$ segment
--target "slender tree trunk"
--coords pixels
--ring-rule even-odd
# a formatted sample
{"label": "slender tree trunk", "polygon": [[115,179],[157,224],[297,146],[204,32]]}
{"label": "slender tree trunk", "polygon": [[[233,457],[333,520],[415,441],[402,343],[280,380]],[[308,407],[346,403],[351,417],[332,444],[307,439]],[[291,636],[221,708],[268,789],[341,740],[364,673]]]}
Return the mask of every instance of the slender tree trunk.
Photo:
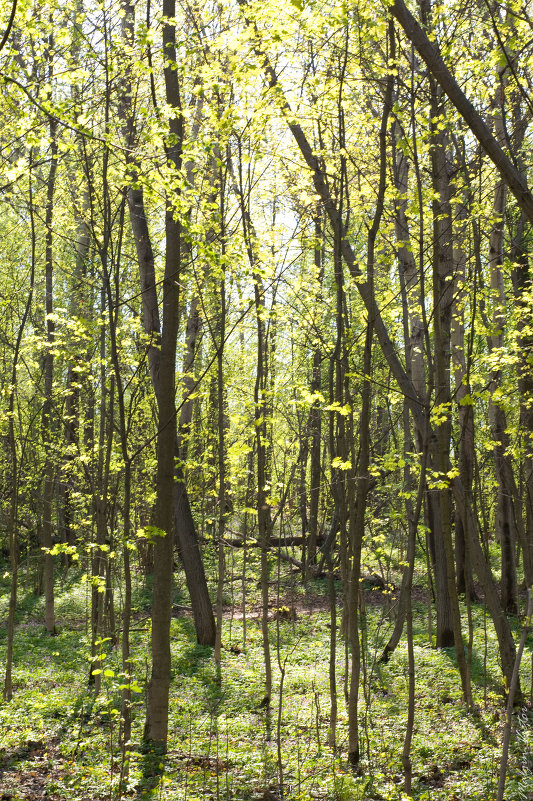
{"label": "slender tree trunk", "polygon": [[[114,372],[110,392],[113,398],[116,386],[118,412],[118,426],[120,445],[124,468],[123,485],[124,492],[122,516],[123,527],[122,540],[124,583],[124,600],[122,614],[122,632],[121,645],[122,669],[124,676],[121,705],[121,722],[119,738],[122,754],[120,784],[122,788],[129,774],[129,747],[131,739],[131,698],[132,668],[130,648],[130,636],[132,589],[130,555],[132,522],[131,517],[131,492],[132,460],[129,452],[128,439],[128,424],[125,397],[126,393],[122,376],[120,356],[117,343],[118,313],[120,306],[118,301],[119,291],[120,260],[124,225],[125,198],[120,211],[119,243],[115,250],[114,279],[115,294],[113,296],[112,279],[107,260],[103,257],[102,262],[104,288],[107,298],[107,309],[111,360]],[[112,433],[108,430],[108,443],[112,442]],[[112,408],[109,419],[113,420]]]}
{"label": "slender tree trunk", "polygon": [[[101,651],[100,641],[104,635],[103,625],[108,545],[107,541],[109,482],[113,434],[114,392],[114,377],[108,390],[106,371],[106,349],[107,326],[102,323],[100,331],[100,401],[99,416],[98,457],[96,471],[96,484],[94,494],[94,510],[96,534],[92,552],[91,622],[93,662],[89,678],[90,683],[94,683],[95,694],[99,694],[101,685],[101,671],[93,675],[92,669],[102,670],[98,658]],[[104,275],[101,293],[101,314],[103,320],[106,313],[106,300],[105,277],[107,270],[107,261],[105,252],[101,254]]]}
{"label": "slender tree trunk", "polygon": [[[62,534],[64,542],[72,548],[76,542],[76,533],[72,525],[75,512],[72,496],[76,485],[74,465],[79,446],[80,386],[83,380],[86,363],[89,357],[85,333],[78,329],[73,334],[69,349],[69,360],[67,369],[65,401],[63,420],[66,446],[61,469],[61,496]],[[80,189],[77,182],[77,175],[74,169],[71,176],[72,188],[72,202],[76,227],[75,262],[69,305],[69,315],[72,320],[91,317],[91,305],[88,301],[85,287],[90,241],[90,231],[86,221],[90,201],[86,188]],[[73,64],[79,63],[82,32],[83,0],[76,0],[73,11],[71,56]],[[71,88],[73,107],[79,108],[82,100],[80,86],[75,82]],[[83,142],[81,136],[78,141],[79,157],[83,160]],[[71,565],[71,556],[69,552],[65,556],[65,565]]]}
{"label": "slender tree trunk", "polygon": [[198,345],[198,341],[201,329],[200,298],[195,291],[191,301],[187,320],[185,340],[185,353],[183,363],[183,399],[180,411],[178,430],[178,439],[177,443],[180,459],[184,464],[187,458],[188,444],[193,414],[194,403],[193,394],[196,384],[194,373],[194,367]]}
{"label": "slender tree trunk", "polygon": [[[175,372],[179,314],[179,283],[181,276],[181,226],[173,198],[168,197],[165,222],[165,268],[163,284],[162,328],[158,375],[157,493],[155,519],[151,646],[152,650],[151,676],[148,691],[147,714],[144,735],[145,746],[159,752],[166,752],[168,731],[168,709],[171,668],[170,635],[174,521],[173,511],[175,478],[175,446],[177,434],[175,399]],[[164,0],[163,13],[165,20],[163,27],[164,73],[167,103],[172,111],[169,123],[170,143],[167,147],[167,160],[177,174],[182,165],[183,122],[178,74],[176,67],[175,0]],[[152,765],[149,769],[154,772],[160,770]]]}
{"label": "slender tree trunk", "polygon": [[[498,641],[503,674],[509,687],[513,671],[516,649],[509,623],[501,605],[497,586],[486,558],[479,538],[478,523],[474,515],[472,507],[469,503],[459,476],[452,482],[455,500],[463,518],[463,528],[467,533],[469,550],[471,555],[473,568],[482,586],[486,605],[491,615]],[[517,698],[521,697],[520,685],[517,687]]]}
{"label": "slender tree trunk", "polygon": [[506,721],[504,730],[498,787],[496,801],[503,801],[504,796],[508,756],[512,727],[512,718],[515,700],[519,685],[519,675],[520,665],[527,637],[531,627],[531,620],[533,613],[533,591],[531,587],[528,590],[528,600],[525,618],[518,649],[515,660],[509,691],[506,714]]}
{"label": "slender tree trunk", "polygon": [[[51,552],[52,546],[52,514],[54,491],[55,468],[52,419],[55,325],[53,318],[53,223],[54,195],[57,167],[57,120],[53,117],[49,117],[50,147],[50,165],[47,183],[47,197],[45,217],[46,234],[45,241],[45,300],[46,322],[46,351],[44,371],[44,400],[42,418],[42,436],[45,453],[45,461],[43,469],[43,487],[41,540],[44,551],[43,560],[43,577],[45,600],[45,630],[52,635],[56,633],[54,602],[54,560]],[[53,48],[53,41],[50,37],[49,48]]]}
{"label": "slender tree trunk", "polygon": [[[455,646],[456,656],[462,683],[464,700],[469,707],[471,703],[471,691],[462,638],[460,612],[455,579],[451,523],[451,493],[447,479],[450,467],[451,420],[450,362],[451,350],[451,318],[453,299],[453,245],[451,195],[446,154],[446,138],[442,131],[437,131],[432,121],[433,143],[431,157],[434,194],[433,297],[434,310],[435,380],[435,404],[441,418],[437,426],[433,469],[438,470],[440,483],[445,483],[438,493],[438,500],[441,529],[436,531],[436,552],[437,556],[435,579],[437,591],[437,647]],[[436,88],[433,88],[431,111],[433,121],[443,113],[443,107],[438,100]]]}
{"label": "slender tree trunk", "polygon": [[[529,587],[533,585],[533,376],[530,362],[533,345],[533,337],[531,333],[531,310],[527,298],[531,288],[531,273],[528,250],[525,239],[524,220],[520,218],[511,250],[511,258],[518,265],[514,277],[516,298],[518,307],[518,344],[520,355],[519,363],[517,368],[520,403],[520,425],[523,445],[522,482],[524,497],[526,528],[522,543],[524,572],[526,583]],[[512,570],[511,564],[508,571]]]}
{"label": "slender tree trunk", "polygon": [[[370,437],[371,370],[372,350],[372,321],[368,320],[367,326],[363,365],[364,377],[362,388],[362,405],[359,423],[359,464],[356,476],[356,489],[355,508],[351,507],[349,538],[352,556],[350,571],[350,590],[349,599],[351,615],[349,626],[349,635],[352,659],[348,706],[349,729],[348,758],[352,768],[356,768],[360,761],[358,700],[359,692],[360,667],[359,604],[362,541],[364,536],[367,494],[369,485]],[[373,249],[373,242],[369,252]]]}
{"label": "slender tree trunk", "polygon": [[[71,346],[71,352],[75,353],[69,362],[67,370],[65,403],[63,420],[65,432],[65,454],[61,471],[62,479],[61,496],[64,540],[68,546],[74,546],[76,539],[75,532],[72,526],[74,513],[72,497],[76,484],[74,474],[74,462],[79,443],[80,385],[83,379],[85,365],[86,343],[81,332],[77,332]],[[86,301],[82,288],[86,277],[86,263],[89,250],[90,237],[88,228],[83,218],[83,209],[89,204],[85,193],[82,211],[75,210],[78,217],[74,280],[69,308],[71,320],[90,314],[90,306]],[[67,554],[67,564],[70,564],[70,556]]]}
{"label": "slender tree trunk", "polygon": [[[466,284],[467,280],[466,265],[466,254],[463,246],[467,210],[463,202],[457,208],[456,219],[457,223],[456,242],[453,253],[456,290],[453,301],[451,328],[452,359],[458,416],[459,440],[458,468],[467,497],[468,503],[472,504],[473,490],[473,473],[475,452],[474,447],[474,430],[473,409],[469,374],[468,353],[468,344],[465,337],[465,305],[467,297]],[[476,597],[473,585],[472,569],[468,549],[468,539],[464,531],[462,517],[456,507],[454,516],[455,528],[455,552],[457,593],[468,595],[467,602]]]}
{"label": "slender tree trunk", "polygon": [[[15,414],[15,403],[17,384],[17,368],[19,360],[22,339],[32,304],[35,278],[36,250],[36,239],[33,197],[33,174],[30,166],[29,171],[29,214],[31,230],[31,264],[29,290],[23,315],[17,334],[13,356],[8,407],[9,411],[8,424],[8,443],[10,455],[11,478],[10,487],[9,512],[7,523],[7,532],[11,573],[10,593],[7,626],[7,641],[5,671],[3,694],[4,701],[10,701],[12,697],[12,673],[15,619],[18,585],[19,547],[17,521],[19,494],[19,465],[14,424]],[[29,159],[30,165],[33,160],[33,150],[30,150]]]}
{"label": "slender tree trunk", "polygon": [[330,705],[330,716],[328,732],[328,745],[335,753],[337,741],[337,719],[338,715],[337,692],[336,669],[337,639],[337,620],[335,578],[331,558],[329,553],[327,557],[328,580],[328,584],[330,608],[330,632],[329,655],[329,683]]}
{"label": "slender tree trunk", "polygon": [[[491,370],[489,387],[491,395],[489,405],[489,418],[494,446],[494,459],[495,475],[498,486],[495,523],[496,527],[496,536],[501,548],[501,599],[503,609],[509,613],[517,613],[517,588],[515,550],[517,538],[512,464],[509,455],[510,438],[507,432],[507,417],[504,409],[497,399],[497,393],[502,381],[502,371],[496,367]],[[487,338],[490,353],[499,361],[498,354],[504,345],[506,326],[505,312],[506,302],[503,278],[505,212],[507,205],[507,188],[503,180],[498,180],[495,189],[493,209],[495,220],[490,233],[489,244],[489,254],[492,319],[488,321],[490,333]],[[505,144],[506,134],[503,116],[503,85],[496,90],[495,102],[497,110],[494,116],[495,134],[500,144]]]}
{"label": "slender tree trunk", "polygon": [[[174,524],[180,556],[184,569],[192,606],[197,639],[200,644],[215,645],[215,622],[197,534],[187,492],[180,455],[181,443],[177,436],[174,446],[175,462],[175,473],[173,493]],[[156,397],[160,394],[160,353],[161,331],[153,251],[146,213],[142,186],[131,186],[128,190],[128,206],[138,261],[141,287],[143,329],[148,338],[147,351],[149,369]],[[125,138],[130,148],[134,146],[136,135],[130,99],[125,93],[121,102]],[[126,4],[124,23],[127,27],[126,40],[132,42],[134,19],[134,5]],[[130,163],[133,184],[139,169],[137,162],[131,156]]]}
{"label": "slender tree trunk", "polygon": [[268,374],[267,370],[266,335],[264,316],[265,308],[265,293],[260,275],[256,270],[254,274],[257,339],[256,379],[254,389],[257,465],[257,499],[258,533],[261,550],[261,591],[262,613],[262,631],[265,673],[265,700],[269,705],[272,692],[272,675],[268,620],[270,567],[268,558],[269,554],[272,523],[268,499],[267,478],[268,471],[267,462],[267,424],[266,417],[268,413],[266,395]]}
{"label": "slender tree trunk", "polygon": [[[370,314],[367,320],[363,366],[362,402],[359,426],[359,462],[356,477],[356,496],[355,509],[350,512],[350,541],[352,556],[350,582],[351,586],[350,599],[352,618],[350,622],[350,641],[352,652],[352,666],[349,693],[348,718],[348,759],[353,769],[357,767],[360,759],[359,746],[358,701],[360,664],[360,650],[358,617],[362,544],[364,535],[367,498],[370,481],[369,467],[370,463],[370,433],[372,386],[371,380],[374,321]],[[380,174],[375,213],[367,238],[367,278],[370,294],[374,295],[375,250],[376,240],[383,212],[386,187],[387,143],[387,134],[388,122],[392,106],[394,78],[391,74],[387,81],[380,128]],[[388,44],[392,61],[395,54],[395,34],[392,24],[389,24]]]}
{"label": "slender tree trunk", "polygon": [[[320,502],[321,472],[321,418],[320,403],[318,399],[313,402],[310,412],[310,425],[311,437],[310,460],[309,511],[309,525],[306,566],[314,565],[316,561],[317,544],[319,525],[318,519]],[[321,288],[324,274],[323,259],[323,225],[321,215],[317,213],[314,223],[315,229],[315,239],[314,256],[317,279]],[[313,357],[311,391],[313,395],[321,392],[321,372],[322,356],[321,347],[317,346],[314,351]]]}
{"label": "slender tree trunk", "polygon": [[406,499],[405,506],[408,525],[407,564],[405,575],[405,591],[406,605],[405,614],[407,633],[408,663],[408,713],[406,729],[402,753],[402,764],[404,771],[404,789],[407,795],[412,795],[412,763],[410,755],[412,739],[414,731],[415,703],[415,668],[413,622],[412,597],[412,583],[414,571],[416,552],[416,534],[422,506],[426,481],[427,452],[423,452],[418,490],[414,507],[410,495],[413,485],[410,467],[408,461],[408,453],[412,451],[412,445],[407,404],[404,404],[403,419],[404,449],[404,483],[406,490]]}
{"label": "slender tree trunk", "polygon": [[[342,254],[352,276],[355,280],[355,286],[374,321],[374,329],[383,354],[398,385],[408,403],[417,430],[422,441],[425,432],[427,412],[424,401],[417,392],[412,381],[400,362],[368,283],[363,277],[357,263],[356,255],[347,237],[342,240]],[[509,625],[502,611],[496,587],[479,541],[477,522],[472,509],[468,504],[460,480],[454,479],[452,483],[456,503],[461,507],[463,516],[473,525],[468,527],[474,569],[482,586],[498,637],[504,675],[510,680],[514,658],[515,649]],[[302,128],[297,122],[279,84],[278,77],[258,39],[253,49],[261,63],[269,87],[279,97],[280,109],[285,117],[289,129],[311,173],[313,185],[322,202],[333,229],[338,218],[339,212],[329,190],[325,173]],[[240,4],[246,8],[246,0],[240,0]]]}
{"label": "slender tree trunk", "polygon": [[[215,660],[219,665],[221,661],[222,635],[223,593],[224,585],[225,567],[224,539],[227,513],[226,438],[228,422],[225,405],[224,370],[224,349],[226,334],[226,304],[225,275],[224,271],[220,284],[220,318],[217,326],[218,334],[216,345],[217,349],[217,418],[218,440],[218,546],[217,608],[217,635],[215,645]],[[220,239],[222,246],[222,263],[224,263],[225,249],[224,210],[224,188],[221,180],[220,192],[221,214],[221,226]]]}
{"label": "slender tree trunk", "polygon": [[268,558],[272,531],[271,511],[268,499],[268,482],[267,445],[269,405],[267,397],[268,391],[269,365],[267,333],[265,321],[266,309],[265,305],[266,297],[255,245],[256,236],[246,201],[242,170],[242,161],[239,141],[239,162],[238,185],[233,175],[234,190],[239,198],[244,239],[254,284],[254,300],[256,323],[256,377],[254,387],[254,407],[256,450],[258,537],[261,549],[260,564],[261,577],[262,633],[265,673],[265,690],[264,705],[269,707],[272,691],[272,671],[268,619],[270,566]]}
{"label": "slender tree trunk", "polygon": [[[400,149],[396,147],[396,138],[400,133],[394,125],[393,158],[395,183],[398,195],[395,205],[395,229],[397,241],[397,252],[402,303],[402,319],[405,349],[406,369],[420,397],[426,397],[426,388],[424,358],[424,321],[417,295],[418,283],[417,271],[406,213],[409,167],[409,162]],[[408,558],[403,573],[394,628],[388,641],[384,648],[379,661],[386,664],[400,641],[410,604],[410,564]],[[427,453],[419,434],[418,445],[422,452],[422,459]],[[410,519],[406,500],[406,519]],[[405,425],[404,427],[404,447],[405,445]]]}
{"label": "slender tree trunk", "polygon": [[131,612],[132,602],[132,588],[130,554],[131,520],[131,460],[127,457],[124,462],[124,494],[123,517],[123,546],[124,600],[122,614],[122,629],[121,648],[122,666],[125,686],[122,691],[121,708],[122,729],[121,734],[122,759],[121,784],[128,775],[129,771],[129,760],[127,754],[131,740],[131,727],[132,723],[131,708],[131,684],[133,680],[130,643]]}

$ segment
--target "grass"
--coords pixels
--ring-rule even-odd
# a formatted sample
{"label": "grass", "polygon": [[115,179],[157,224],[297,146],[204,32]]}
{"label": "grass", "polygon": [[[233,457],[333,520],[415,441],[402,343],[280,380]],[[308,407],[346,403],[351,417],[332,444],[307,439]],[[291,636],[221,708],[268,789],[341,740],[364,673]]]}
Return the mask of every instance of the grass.
{"label": "grass", "polygon": [[[343,692],[345,646],[339,637],[337,672],[339,699],[338,751],[334,754],[327,744],[329,720],[328,654],[329,650],[329,612],[311,610],[310,597],[316,600],[325,589],[316,581],[307,593],[288,587],[297,601],[298,619],[271,622],[275,692],[270,710],[263,709],[263,656],[259,621],[249,617],[245,652],[242,648],[242,621],[224,619],[222,664],[218,672],[210,649],[195,645],[192,623],[186,615],[172,619],[171,636],[173,679],[171,687],[169,747],[162,784],[145,797],[191,801],[198,799],[269,801],[278,797],[281,776],[286,801],[403,800],[401,754],[407,714],[407,649],[402,642],[386,666],[376,662],[389,631],[381,603],[368,603],[361,718],[364,724],[362,776],[353,776],[346,765],[347,721]],[[56,600],[59,634],[52,639],[42,632],[43,603],[28,590],[22,593],[16,634],[13,701],[0,705],[0,792],[3,798],[48,798],[60,801],[93,801],[119,798],[120,753],[118,743],[121,674],[118,650],[103,642],[101,666],[105,672],[98,698],[87,687],[90,664],[87,631],[87,588],[80,575],[71,572],[59,582]],[[496,792],[503,713],[503,700],[495,637],[481,605],[474,605],[473,691],[476,710],[468,714],[463,705],[453,652],[433,650],[427,642],[426,606],[415,603],[416,719],[412,750],[415,798],[422,801],[492,801]],[[533,798],[533,740],[530,711],[523,709],[518,716],[510,760],[507,801]],[[140,586],[136,593],[137,614],[132,635],[132,652],[139,691],[144,688],[149,672],[147,594]],[[143,691],[134,693],[130,778],[123,798],[135,797],[143,760],[140,745],[145,712]],[[285,672],[283,697],[280,709],[278,655]],[[522,682],[529,691],[529,656],[524,659]],[[7,582],[1,586],[0,608],[6,612]],[[0,656],[5,652],[5,627],[0,633]]]}

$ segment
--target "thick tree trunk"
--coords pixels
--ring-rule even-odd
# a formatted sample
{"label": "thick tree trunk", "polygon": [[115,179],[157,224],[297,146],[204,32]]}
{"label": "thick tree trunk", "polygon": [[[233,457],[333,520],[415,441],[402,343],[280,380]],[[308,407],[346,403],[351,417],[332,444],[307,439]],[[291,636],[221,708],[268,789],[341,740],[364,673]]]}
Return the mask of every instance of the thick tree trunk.
{"label": "thick tree trunk", "polygon": [[[166,241],[165,274],[163,286],[163,323],[159,364],[157,462],[157,491],[153,553],[153,587],[152,610],[152,668],[148,692],[147,715],[144,736],[144,741],[165,752],[168,732],[168,704],[170,680],[170,634],[173,549],[175,472],[174,461],[176,434],[175,383],[175,364],[178,327],[178,283],[180,264],[180,224],[175,221],[173,209],[169,207],[166,214]],[[165,14],[172,18],[175,12],[167,10]]]}
{"label": "thick tree trunk", "polygon": [[[200,644],[215,645],[215,620],[207,586],[204,567],[195,525],[190,506],[182,465],[187,425],[186,411],[192,411],[192,401],[186,401],[183,407],[184,411],[180,436],[176,435],[175,451],[175,479],[173,493],[173,501],[175,528],[180,557],[183,565],[193,610],[197,639]],[[157,299],[153,253],[144,208],[144,197],[141,189],[130,189],[128,193],[128,203],[140,270],[143,304],[143,328],[150,338],[148,349],[148,361],[154,389],[157,396],[159,390],[160,376],[160,325]]]}

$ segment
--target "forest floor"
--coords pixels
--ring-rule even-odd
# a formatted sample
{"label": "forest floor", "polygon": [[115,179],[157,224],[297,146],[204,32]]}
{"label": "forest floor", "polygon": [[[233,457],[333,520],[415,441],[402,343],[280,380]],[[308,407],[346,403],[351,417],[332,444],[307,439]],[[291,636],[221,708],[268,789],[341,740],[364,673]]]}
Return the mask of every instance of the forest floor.
{"label": "forest floor", "polygon": [[[272,594],[271,637],[275,691],[270,708],[263,708],[263,652],[256,596],[247,606],[245,640],[241,600],[226,598],[222,663],[218,672],[210,649],[196,645],[183,588],[176,587],[172,635],[173,677],[171,696],[169,749],[162,786],[146,797],[174,800],[297,801],[399,801],[403,800],[401,756],[407,713],[407,647],[402,641],[386,666],[377,661],[391,629],[389,611],[395,595],[370,586],[365,590],[366,620],[361,698],[361,776],[353,776],[346,763],[347,719],[344,699],[346,669],[343,637],[338,636],[336,669],[339,713],[336,751],[328,747],[330,618],[326,582],[315,581],[304,591],[287,574]],[[136,611],[132,634],[135,671],[132,738],[128,787],[120,794],[121,753],[119,747],[120,655],[110,641],[102,642],[102,690],[97,697],[88,687],[90,649],[87,631],[88,590],[80,575],[70,572],[59,579],[56,603],[59,631],[55,638],[44,634],[42,600],[23,587],[16,633],[13,700],[0,705],[0,800],[109,801],[136,797],[143,757],[139,749],[145,712],[143,690],[148,673],[147,642],[149,626],[148,592],[138,587],[135,596]],[[494,635],[482,604],[473,605],[472,675],[475,710],[468,713],[463,704],[453,652],[429,647],[425,588],[419,586],[415,593],[416,720],[412,746],[413,797],[419,801],[492,801],[496,796],[504,712],[503,692]],[[533,800],[533,718],[529,706],[517,711],[505,801]],[[531,685],[530,644],[523,665],[522,684],[527,696]],[[0,614],[6,619],[7,579],[0,587]],[[6,626],[0,627],[0,655],[5,650]]]}

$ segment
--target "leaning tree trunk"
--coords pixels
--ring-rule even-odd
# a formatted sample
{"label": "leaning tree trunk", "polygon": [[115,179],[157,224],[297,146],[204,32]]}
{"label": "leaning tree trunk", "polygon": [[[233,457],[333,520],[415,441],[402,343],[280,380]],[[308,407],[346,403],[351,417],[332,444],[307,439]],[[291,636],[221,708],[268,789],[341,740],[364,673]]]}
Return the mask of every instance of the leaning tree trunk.
{"label": "leaning tree trunk", "polygon": [[521,171],[503,150],[480,115],[458,85],[440,54],[438,46],[431,41],[425,31],[407,8],[403,0],[394,0],[389,8],[392,15],[397,19],[411,43],[425,62],[430,72],[461,115],[469,128],[496,167],[508,187],[515,197],[518,205],[530,223],[533,223],[533,196]]}

